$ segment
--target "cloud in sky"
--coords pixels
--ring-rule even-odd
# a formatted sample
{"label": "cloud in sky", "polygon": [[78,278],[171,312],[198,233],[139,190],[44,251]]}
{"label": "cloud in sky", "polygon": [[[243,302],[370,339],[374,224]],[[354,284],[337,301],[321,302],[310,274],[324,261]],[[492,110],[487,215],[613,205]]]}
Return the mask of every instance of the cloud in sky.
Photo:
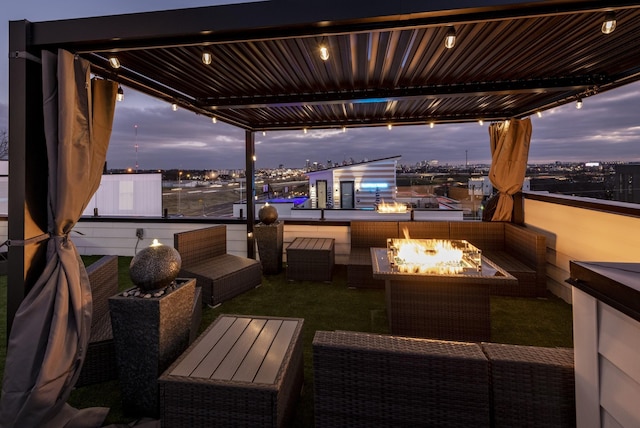
{"label": "cloud in sky", "polygon": [[[490,163],[488,125],[468,124],[437,125],[432,129],[427,126],[396,126],[392,130],[382,127],[342,130],[311,130],[306,134],[301,131],[268,132],[266,136],[256,132],[256,167],[274,167],[282,164],[288,167],[303,167],[307,159],[323,163],[329,160],[336,162],[352,158],[357,161],[400,155],[402,164],[413,164],[422,160],[438,160],[441,164]],[[140,169],[243,169],[245,160],[245,130],[219,122],[214,125],[209,118],[183,110],[173,111],[167,103],[151,98],[125,87],[125,101],[117,104],[113,131],[107,159],[109,168],[135,167],[136,159]],[[530,163],[565,161],[615,160],[640,162],[640,82],[583,100],[585,105],[579,111],[571,104],[544,112],[542,118],[532,117],[533,130],[529,156]],[[7,47],[8,20],[26,19],[36,21],[210,5],[230,2],[211,0],[141,0],[134,2],[114,1],[101,4],[76,0],[53,2],[45,0],[30,0],[2,6],[5,12],[0,27],[0,43]],[[8,129],[8,101],[7,54],[0,58],[0,129]]]}

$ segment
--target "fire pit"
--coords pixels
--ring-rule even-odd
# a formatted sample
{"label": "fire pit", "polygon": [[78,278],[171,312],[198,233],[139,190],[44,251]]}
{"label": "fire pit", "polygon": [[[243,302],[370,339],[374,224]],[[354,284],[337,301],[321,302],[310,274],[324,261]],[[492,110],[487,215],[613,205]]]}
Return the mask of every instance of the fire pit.
{"label": "fire pit", "polygon": [[390,266],[400,273],[433,274],[444,275],[442,274],[480,273],[482,269],[481,256],[481,250],[464,240],[426,239],[410,239],[387,239],[387,249]]}
{"label": "fire pit", "polygon": [[391,333],[398,335],[467,341],[490,341],[490,320],[489,290],[492,285],[513,283],[518,280],[482,254],[481,250],[464,240],[408,239],[388,239],[387,248],[371,248],[373,278],[385,280],[387,309]]}

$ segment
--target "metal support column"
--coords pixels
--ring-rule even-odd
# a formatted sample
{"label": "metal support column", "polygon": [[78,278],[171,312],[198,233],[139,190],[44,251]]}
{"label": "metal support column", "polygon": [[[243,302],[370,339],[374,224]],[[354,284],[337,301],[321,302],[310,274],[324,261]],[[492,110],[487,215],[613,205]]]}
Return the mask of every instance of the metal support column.
{"label": "metal support column", "polygon": [[30,51],[31,25],[28,21],[11,21],[9,26],[9,178],[8,236],[10,243],[8,251],[7,334],[10,331],[15,314],[20,304],[42,272],[46,261],[46,241],[29,244],[23,244],[27,239],[40,236],[47,231],[48,201],[48,170],[43,118],[42,87],[42,68],[38,58],[39,50]]}
{"label": "metal support column", "polygon": [[255,259],[255,238],[254,233],[255,211],[255,134],[251,131],[246,131],[245,137],[246,145],[245,151],[246,153],[246,171],[245,171],[246,187],[247,226],[247,257]]}

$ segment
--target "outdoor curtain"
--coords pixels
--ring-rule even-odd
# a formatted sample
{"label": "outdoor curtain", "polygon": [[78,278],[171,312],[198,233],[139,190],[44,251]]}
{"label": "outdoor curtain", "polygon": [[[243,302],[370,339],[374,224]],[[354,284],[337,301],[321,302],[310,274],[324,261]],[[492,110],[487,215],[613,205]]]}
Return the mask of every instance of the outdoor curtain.
{"label": "outdoor curtain", "polygon": [[101,426],[109,409],[95,408],[78,411],[65,403],[79,376],[89,340],[92,311],[91,291],[86,271],[75,246],[70,238],[70,233],[99,185],[110,137],[117,90],[117,83],[90,78],[89,62],[60,49],[57,54],[43,51],[42,56],[44,124],[48,161],[48,232],[50,237],[47,243],[46,264],[43,272],[18,309],[10,335],[0,405],[0,426],[33,427],[58,427]]}
{"label": "outdoor curtain", "polygon": [[494,123],[489,126],[490,144],[492,159],[489,176],[492,183],[499,191],[496,207],[491,221],[511,221],[513,209],[513,195],[521,190],[526,171],[532,128],[530,118],[521,120],[513,119],[504,122]]}

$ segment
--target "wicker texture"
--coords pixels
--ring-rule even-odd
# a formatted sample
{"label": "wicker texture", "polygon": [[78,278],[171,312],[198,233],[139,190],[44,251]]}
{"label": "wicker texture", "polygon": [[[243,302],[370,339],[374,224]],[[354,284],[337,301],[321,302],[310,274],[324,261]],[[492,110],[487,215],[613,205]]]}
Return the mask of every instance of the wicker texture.
{"label": "wicker texture", "polygon": [[533,428],[544,427],[575,427],[575,381],[573,357],[573,349],[563,348],[551,348],[483,343],[482,348],[489,360],[491,375],[492,405],[492,419],[495,427],[529,427]]}
{"label": "wicker texture", "polygon": [[196,278],[198,287],[202,287],[203,303],[215,306],[240,294],[261,285],[262,271],[260,262],[249,258],[226,254],[226,225],[217,225],[210,227],[174,234],[174,246],[178,251],[182,259],[182,267],[178,276]]}
{"label": "wicker texture", "polygon": [[380,289],[384,288],[384,281],[378,280],[373,278],[371,257],[370,256],[370,247],[386,247],[387,238],[398,238],[398,222],[352,221],[350,224],[350,232],[351,246],[347,269],[347,286],[354,288],[376,288]]}
{"label": "wicker texture", "polygon": [[295,402],[299,396],[303,382],[302,332],[303,320],[290,318],[258,317],[253,318],[280,320],[296,320],[298,324],[273,384],[266,384],[185,376],[176,376],[171,373],[199,344],[223,317],[230,315],[221,315],[198,338],[164,373],[159,379],[160,408],[163,427],[183,427],[187,428],[243,426],[252,427],[285,427],[293,414]]}
{"label": "wicker texture", "polygon": [[433,277],[424,277],[421,281],[411,280],[393,280],[387,289],[387,302],[391,333],[397,335],[465,341],[489,341],[491,333],[489,288],[493,282],[490,278],[475,277],[472,281],[461,277]]}
{"label": "wicker texture", "polygon": [[477,344],[389,336],[352,332],[338,332],[316,331],[313,343],[315,427],[412,427],[417,426],[440,427],[489,427],[490,417],[487,360]]}
{"label": "wicker texture", "polygon": [[287,267],[286,276],[288,280],[331,281],[335,261],[334,238],[302,238],[298,237],[287,248]]}
{"label": "wicker texture", "polygon": [[118,293],[118,263],[117,256],[104,256],[86,268],[92,292],[93,311],[91,333],[84,362],[76,386],[79,387],[111,380],[117,378],[117,366],[110,319],[108,298]]}
{"label": "wicker texture", "polygon": [[407,238],[404,232],[408,233],[408,238],[417,239],[449,239],[449,223],[445,222],[431,221],[427,222],[423,221],[411,221],[407,222],[398,222],[399,238]]}

